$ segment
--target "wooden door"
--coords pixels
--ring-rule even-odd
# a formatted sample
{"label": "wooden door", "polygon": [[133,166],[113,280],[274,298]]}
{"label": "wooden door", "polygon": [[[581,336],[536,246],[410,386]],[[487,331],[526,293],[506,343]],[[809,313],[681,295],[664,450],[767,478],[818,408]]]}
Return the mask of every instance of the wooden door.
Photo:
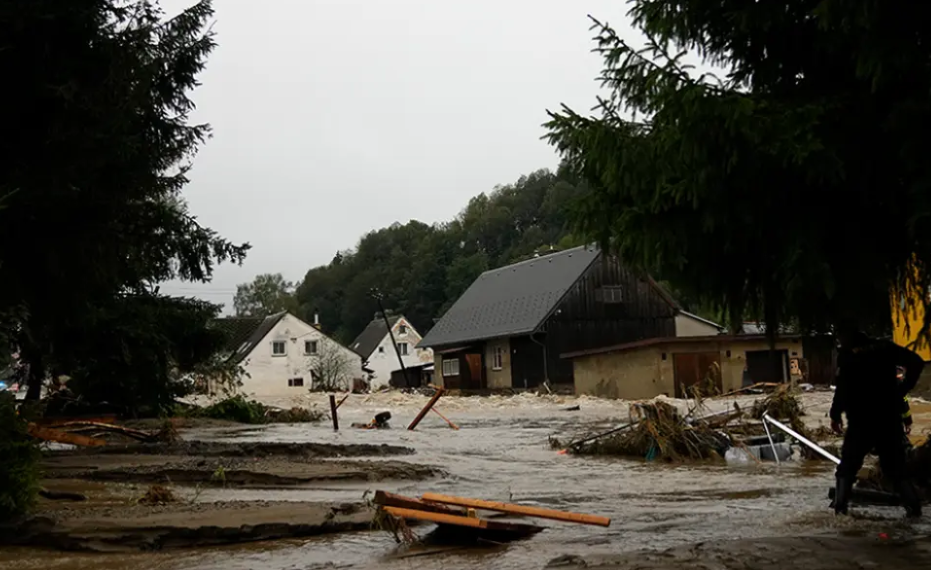
{"label": "wooden door", "polygon": [[700,353],[683,353],[673,354],[675,393],[677,399],[691,396],[696,388],[706,395],[715,390],[719,393],[723,392],[723,385],[720,364],[720,352],[702,352]]}
{"label": "wooden door", "polygon": [[463,385],[462,388],[476,389],[480,389],[483,384],[482,380],[483,378],[482,355],[477,353],[465,354],[465,358],[468,368],[469,374],[468,385]]}

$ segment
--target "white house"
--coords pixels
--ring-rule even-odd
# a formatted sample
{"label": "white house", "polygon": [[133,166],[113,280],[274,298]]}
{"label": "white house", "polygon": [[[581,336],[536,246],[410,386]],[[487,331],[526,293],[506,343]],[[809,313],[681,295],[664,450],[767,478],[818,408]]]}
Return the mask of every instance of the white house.
{"label": "white house", "polygon": [[247,396],[260,398],[289,396],[306,394],[309,388],[337,384],[343,389],[350,388],[353,380],[366,378],[361,355],[337,342],[318,329],[320,324],[310,325],[286,311],[265,317],[237,317],[216,319],[215,325],[227,332],[230,359],[243,367],[246,373],[241,390]]}
{"label": "white house", "polygon": [[371,389],[377,389],[388,385],[392,372],[401,369],[397,354],[399,351],[405,367],[413,367],[434,362],[433,349],[418,349],[417,346],[422,337],[404,316],[389,316],[388,321],[391,325],[398,352],[394,348],[383,317],[378,313],[375,317],[356,339],[349,345],[351,349],[359,353],[365,359],[367,368],[373,371],[374,375],[370,381]]}

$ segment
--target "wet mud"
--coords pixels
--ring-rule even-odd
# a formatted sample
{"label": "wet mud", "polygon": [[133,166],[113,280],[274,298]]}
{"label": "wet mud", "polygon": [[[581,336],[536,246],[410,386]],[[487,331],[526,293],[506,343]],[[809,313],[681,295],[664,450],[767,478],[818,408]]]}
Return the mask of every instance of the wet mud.
{"label": "wet mud", "polygon": [[60,509],[35,516],[0,534],[0,543],[9,546],[32,546],[67,551],[109,553],[185,548],[314,536],[332,533],[370,529],[374,511],[362,504],[330,504],[287,502],[267,503],[218,503],[200,504],[182,503],[151,507],[139,505],[119,507],[101,506],[77,510]]}
{"label": "wet mud", "polygon": [[804,567],[809,570],[890,569],[931,568],[931,539],[907,540],[860,536],[854,537],[824,537],[794,537],[710,542],[659,551],[640,551],[621,555],[588,558],[568,555],[551,560],[546,566],[548,570],[585,568],[604,570],[681,570],[685,568],[700,570],[782,570],[798,566],[800,560],[804,560]]}
{"label": "wet mud", "polygon": [[240,443],[195,440],[168,444],[162,443],[118,445],[49,452],[49,457],[115,455],[146,455],[220,457],[258,457],[281,456],[292,457],[323,458],[375,457],[413,455],[414,449],[403,446],[383,444],[336,444],[314,443],[268,442],[244,442]]}
{"label": "wet mud", "polygon": [[[455,431],[430,414],[416,430],[335,430],[325,425],[273,425],[244,428],[197,428],[181,433],[190,443],[173,447],[136,446],[48,455],[46,462],[55,478],[44,482],[49,489],[87,492],[92,499],[79,503],[43,501],[43,516],[59,521],[58,529],[80,528],[96,552],[61,553],[62,543],[34,541],[30,547],[0,548],[0,567],[21,570],[107,570],[132,567],[172,570],[410,569],[427,570],[545,568],[549,563],[594,568],[783,568],[803,565],[807,568],[922,568],[931,558],[921,537],[931,534],[929,521],[903,523],[901,509],[854,506],[854,517],[839,519],[830,514],[827,490],[833,483],[833,466],[823,462],[787,462],[781,465],[666,464],[637,459],[559,455],[548,446],[549,436],[571,439],[612,428],[627,420],[630,403],[583,397],[519,395],[514,397],[444,398],[437,405],[463,429]],[[350,532],[368,528],[365,513],[334,515],[333,521],[360,516],[348,527],[288,517],[313,515],[339,504],[358,504],[365,491],[379,489],[410,496],[435,492],[601,515],[612,518],[610,529],[543,521],[546,531],[526,540],[483,549],[400,548],[388,532]],[[350,398],[340,409],[341,423],[364,422],[388,408],[402,425],[415,416],[427,400],[425,396],[390,393]],[[151,474],[170,477],[182,503],[144,508],[131,504],[146,491]],[[805,395],[806,419],[813,429],[826,422],[831,393]],[[913,405],[917,436],[931,427],[931,409]],[[733,407],[736,399],[707,402],[709,414]],[[435,470],[437,465],[449,476],[419,478],[420,468]],[[219,464],[227,483],[201,482],[203,477],[217,473]],[[184,483],[165,470],[177,468],[196,477]],[[124,521],[126,530],[114,530],[104,518]],[[161,538],[145,529],[166,527],[169,533]],[[105,548],[136,550],[113,557]],[[308,525],[297,535],[288,527],[266,525]],[[100,533],[125,537],[115,542],[101,539]],[[431,531],[429,526],[413,529],[419,537]],[[57,511],[88,511],[84,514],[61,514]],[[319,403],[308,399],[291,405]],[[741,407],[753,402],[743,397]]]}
{"label": "wet mud", "polygon": [[[380,458],[413,454],[410,448],[393,445],[265,442],[206,442],[196,440],[171,444],[135,444],[46,452],[43,457],[44,486],[53,494],[88,494],[90,501],[41,500],[37,514],[0,532],[0,544],[98,553],[197,547],[307,537],[331,533],[369,529],[374,511],[360,503],[315,502],[286,496],[291,491],[309,487],[354,482],[422,480],[446,474],[433,466]],[[228,497],[238,489],[280,490],[275,494],[283,500],[199,501],[202,492],[216,491]],[[166,486],[184,499],[154,506],[139,504],[139,497],[148,485]]]}
{"label": "wet mud", "polygon": [[397,461],[325,460],[303,456],[290,457],[262,456],[255,457],[150,455],[146,456],[116,454],[99,456],[81,454],[68,456],[49,457],[42,461],[46,479],[79,479],[128,483],[203,484],[252,488],[297,486],[324,481],[378,481],[387,479],[418,480],[443,475],[443,471],[434,467]]}

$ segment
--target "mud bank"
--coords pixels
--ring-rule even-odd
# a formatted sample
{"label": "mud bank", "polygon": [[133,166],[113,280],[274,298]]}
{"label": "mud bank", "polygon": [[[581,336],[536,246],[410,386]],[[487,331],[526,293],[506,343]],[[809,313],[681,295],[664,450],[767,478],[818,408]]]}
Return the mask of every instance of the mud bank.
{"label": "mud bank", "polygon": [[549,562],[546,569],[596,568],[600,570],[681,570],[685,569],[716,570],[743,570],[749,568],[756,570],[781,570],[798,566],[802,559],[807,570],[894,569],[931,567],[931,538],[901,541],[870,536],[844,537],[797,537],[709,542],[657,552],[651,551],[632,552],[616,556],[593,557],[589,559],[573,556],[560,557]]}
{"label": "mud bank", "polygon": [[296,443],[269,442],[241,443],[190,441],[184,441],[167,445],[162,443],[117,445],[50,452],[49,456],[55,457],[117,454],[162,455],[214,457],[224,456],[231,457],[263,457],[276,456],[318,458],[379,457],[410,455],[414,454],[414,450],[408,447],[392,445],[354,444]]}
{"label": "mud bank", "polygon": [[433,467],[394,461],[373,462],[369,461],[316,461],[305,459],[266,457],[262,458],[224,457],[203,458],[184,456],[152,456],[118,455],[94,456],[80,455],[68,457],[47,458],[42,462],[46,479],[80,479],[94,481],[152,483],[205,484],[258,488],[263,487],[288,487],[324,481],[378,481],[387,479],[418,480],[443,475],[443,471]]}
{"label": "mud bank", "polygon": [[315,444],[282,444],[274,443],[248,444],[192,443],[173,445],[155,445],[111,446],[89,450],[52,452],[45,455],[42,462],[45,480],[76,479],[113,482],[200,484],[246,487],[291,487],[324,481],[421,480],[445,474],[435,467],[398,461],[335,460],[329,458],[359,455],[375,455],[406,454],[408,448],[385,446],[346,446]]}
{"label": "mud bank", "polygon": [[59,550],[110,553],[221,545],[268,540],[308,537],[332,533],[365,530],[371,527],[373,511],[363,504],[331,504],[288,502],[245,503],[175,504],[157,507],[137,506],[48,511],[0,533],[0,544],[36,547]]}

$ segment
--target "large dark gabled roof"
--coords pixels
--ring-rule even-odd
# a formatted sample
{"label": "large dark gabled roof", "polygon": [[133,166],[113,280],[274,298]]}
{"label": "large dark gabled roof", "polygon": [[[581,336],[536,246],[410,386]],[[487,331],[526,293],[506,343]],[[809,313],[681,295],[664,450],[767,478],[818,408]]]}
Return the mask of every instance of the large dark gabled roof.
{"label": "large dark gabled roof", "polygon": [[483,273],[464,293],[420,342],[417,347],[433,347],[529,333],[537,329],[555,308],[567,292],[582,276],[600,254],[598,248],[583,246],[535,258]]}
{"label": "large dark gabled roof", "polygon": [[[367,358],[371,355],[388,332],[388,330],[382,317],[378,316],[370,322],[364,330],[350,343],[349,347],[356,352]],[[389,316],[388,320],[392,327],[402,316]]]}
{"label": "large dark gabled roof", "polygon": [[237,364],[249,355],[262,340],[287,313],[286,310],[266,317],[234,317],[220,318],[213,321],[212,325],[222,331],[227,336],[227,341],[224,347],[224,352],[230,354],[229,360]]}

